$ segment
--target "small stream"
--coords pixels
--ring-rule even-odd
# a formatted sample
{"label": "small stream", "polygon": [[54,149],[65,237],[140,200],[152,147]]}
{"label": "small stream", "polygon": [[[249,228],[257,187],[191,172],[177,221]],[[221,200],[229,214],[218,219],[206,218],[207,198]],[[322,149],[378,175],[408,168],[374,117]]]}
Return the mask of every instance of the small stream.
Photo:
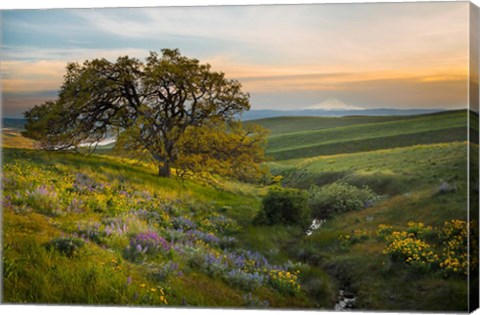
{"label": "small stream", "polygon": [[325,219],[321,220],[318,219],[314,219],[312,222],[311,226],[309,228],[306,233],[307,236],[310,236],[313,232],[315,230],[321,227],[326,221]]}
{"label": "small stream", "polygon": [[342,311],[351,310],[355,308],[356,297],[355,297],[353,293],[350,292],[343,289],[339,290],[338,302],[335,304],[334,309],[336,311]]}
{"label": "small stream", "polygon": [[[337,302],[334,307],[334,311],[346,311],[351,310],[355,308],[356,297],[350,290],[343,288],[339,290],[338,295]],[[305,234],[308,236],[312,235],[314,231],[320,228],[326,221],[326,219],[313,219],[311,225]]]}

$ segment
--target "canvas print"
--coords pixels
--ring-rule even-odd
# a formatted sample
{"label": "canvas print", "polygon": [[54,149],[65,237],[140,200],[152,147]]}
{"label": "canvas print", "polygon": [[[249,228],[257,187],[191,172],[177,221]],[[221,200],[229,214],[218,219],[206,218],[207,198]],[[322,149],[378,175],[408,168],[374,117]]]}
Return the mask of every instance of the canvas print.
{"label": "canvas print", "polygon": [[390,3],[22,10],[1,10],[2,174],[2,265],[1,302],[7,304],[88,305],[205,308],[460,312],[473,311],[478,305],[478,8],[468,2],[425,2],[421,3]]}

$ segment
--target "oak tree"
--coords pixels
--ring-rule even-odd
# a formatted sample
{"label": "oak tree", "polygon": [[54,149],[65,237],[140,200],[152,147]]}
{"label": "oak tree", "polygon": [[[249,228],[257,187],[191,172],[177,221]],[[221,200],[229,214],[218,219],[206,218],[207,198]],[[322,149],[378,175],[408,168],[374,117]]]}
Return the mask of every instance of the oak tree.
{"label": "oak tree", "polygon": [[170,177],[172,167],[180,174],[203,172],[241,178],[257,177],[261,172],[260,163],[264,160],[263,147],[265,143],[265,131],[258,127],[244,127],[238,120],[239,115],[250,108],[248,93],[243,92],[240,82],[226,78],[224,73],[213,71],[209,64],[202,64],[196,59],[185,57],[178,50],[164,49],[161,53],[151,52],[144,63],[135,58],[119,57],[115,63],[102,59],[67,64],[64,80],[57,99],[34,107],[25,113],[27,121],[25,135],[38,141],[43,148],[49,150],[71,150],[85,143],[97,143],[101,140],[113,136],[117,138],[116,147],[137,152],[147,152],[158,168],[158,176]]}

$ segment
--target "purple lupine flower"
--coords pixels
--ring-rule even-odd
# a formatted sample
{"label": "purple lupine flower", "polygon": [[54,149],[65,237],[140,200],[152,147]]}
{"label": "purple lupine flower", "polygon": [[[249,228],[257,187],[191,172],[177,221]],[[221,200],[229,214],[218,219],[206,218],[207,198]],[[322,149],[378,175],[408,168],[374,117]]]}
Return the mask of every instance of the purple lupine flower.
{"label": "purple lupine flower", "polygon": [[114,230],[113,229],[112,227],[107,225],[104,230],[105,234],[108,236],[112,235]]}
{"label": "purple lupine flower", "polygon": [[174,218],[172,223],[175,228],[192,229],[196,228],[196,223],[187,218],[183,217],[176,217],[178,218]]}
{"label": "purple lupine flower", "polygon": [[128,233],[128,225],[121,219],[123,218],[114,218],[106,221],[105,233],[109,236],[115,234],[119,236],[122,236]]}
{"label": "purple lupine flower", "polygon": [[70,202],[66,208],[67,212],[76,213],[82,212],[83,210],[81,206],[83,205],[83,201],[74,197]]}
{"label": "purple lupine flower", "polygon": [[85,225],[86,224],[83,225],[79,223],[77,224],[77,228],[79,237],[80,237],[86,241],[92,241],[97,243],[101,243],[101,238],[103,234],[102,229],[102,225],[98,222],[92,222],[94,223],[89,223]]}
{"label": "purple lupine flower", "polygon": [[55,192],[54,187],[53,185],[49,187],[43,185],[38,187],[31,191],[27,191],[27,195],[30,196],[35,196],[42,197],[53,198],[57,197],[57,193]]}
{"label": "purple lupine flower", "polygon": [[198,230],[190,230],[185,234],[191,238],[201,240],[207,243],[215,245],[219,243],[219,238],[214,235],[210,233],[206,233]]}
{"label": "purple lupine flower", "polygon": [[157,233],[153,231],[148,231],[150,232],[140,233],[130,240],[130,244],[132,248],[136,248],[138,252],[144,253],[149,252],[151,253],[159,251],[166,251],[170,249],[170,245],[164,238],[160,237]]}

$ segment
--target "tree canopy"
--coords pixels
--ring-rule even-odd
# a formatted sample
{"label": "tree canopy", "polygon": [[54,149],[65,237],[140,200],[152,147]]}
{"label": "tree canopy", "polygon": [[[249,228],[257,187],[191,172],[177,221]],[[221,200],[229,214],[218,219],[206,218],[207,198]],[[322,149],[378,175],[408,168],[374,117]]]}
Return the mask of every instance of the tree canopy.
{"label": "tree canopy", "polygon": [[67,65],[63,84],[56,99],[34,107],[25,113],[27,121],[25,135],[37,141],[44,150],[71,150],[85,143],[96,143],[108,137],[117,137],[115,148],[148,154],[156,164],[159,176],[170,177],[172,167],[181,175],[197,173],[207,173],[249,180],[261,176],[262,170],[260,164],[264,159],[265,130],[253,125],[244,126],[237,118],[243,112],[250,109],[249,94],[242,91],[240,82],[226,78],[224,73],[212,71],[211,66],[181,55],[179,50],[163,49],[160,54],[151,51],[145,62],[127,56],[119,57],[115,63],[102,59],[86,60],[83,64],[71,63]]}

